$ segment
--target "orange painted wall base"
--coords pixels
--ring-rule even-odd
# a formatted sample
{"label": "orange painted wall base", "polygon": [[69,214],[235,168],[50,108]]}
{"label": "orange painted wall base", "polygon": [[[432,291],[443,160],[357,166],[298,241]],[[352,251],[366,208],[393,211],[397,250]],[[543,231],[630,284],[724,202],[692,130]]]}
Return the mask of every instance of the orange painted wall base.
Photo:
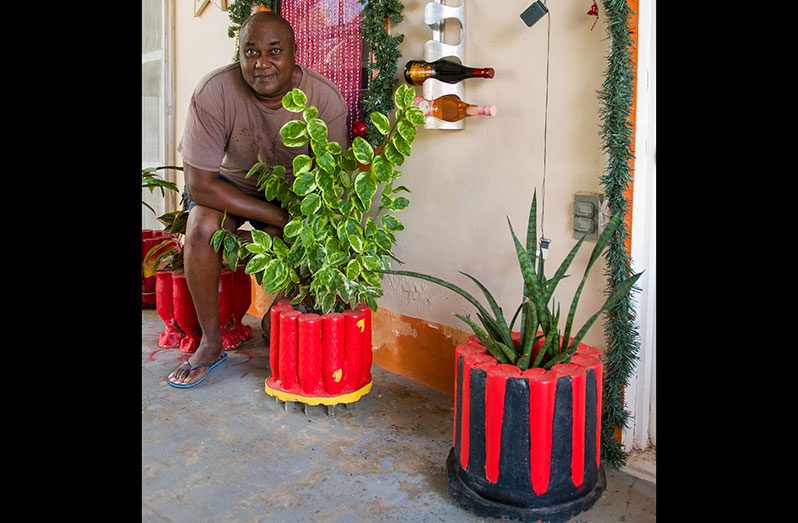
{"label": "orange painted wall base", "polygon": [[458,344],[464,343],[470,333],[432,322],[396,313],[380,307],[372,316],[373,361],[382,368],[416,380],[452,395],[454,394],[454,373],[455,349]]}
{"label": "orange painted wall base", "polygon": [[[464,342],[470,333],[432,322],[400,314],[381,308],[372,315],[373,363],[382,368],[418,381],[453,395],[454,379],[454,352],[457,345]],[[263,317],[273,298],[252,278],[252,303],[247,313],[259,319]]]}

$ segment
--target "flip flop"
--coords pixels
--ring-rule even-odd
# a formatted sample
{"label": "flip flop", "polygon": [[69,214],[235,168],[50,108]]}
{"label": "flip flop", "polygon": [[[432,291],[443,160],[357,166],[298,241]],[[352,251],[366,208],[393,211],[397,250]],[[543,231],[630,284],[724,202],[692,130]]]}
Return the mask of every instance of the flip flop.
{"label": "flip flop", "polygon": [[216,361],[211,363],[202,363],[192,367],[187,359],[183,364],[188,366],[187,370],[190,372],[192,370],[204,367],[208,367],[208,370],[197,381],[186,384],[180,384],[171,381],[168,376],[166,380],[170,386],[183,389],[193,387],[203,382],[211,372],[216,367],[227,359],[228,355],[226,351],[222,351],[222,353]]}

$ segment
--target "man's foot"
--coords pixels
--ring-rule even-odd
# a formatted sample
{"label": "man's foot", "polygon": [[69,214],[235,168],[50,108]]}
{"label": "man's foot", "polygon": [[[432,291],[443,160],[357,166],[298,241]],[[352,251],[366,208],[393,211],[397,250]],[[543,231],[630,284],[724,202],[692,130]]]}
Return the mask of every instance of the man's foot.
{"label": "man's foot", "polygon": [[227,357],[227,353],[223,351],[221,345],[217,348],[211,348],[210,344],[202,343],[195,353],[186,361],[181,364],[171,373],[166,377],[170,385],[180,388],[187,388],[201,383],[214,368],[224,361]]}

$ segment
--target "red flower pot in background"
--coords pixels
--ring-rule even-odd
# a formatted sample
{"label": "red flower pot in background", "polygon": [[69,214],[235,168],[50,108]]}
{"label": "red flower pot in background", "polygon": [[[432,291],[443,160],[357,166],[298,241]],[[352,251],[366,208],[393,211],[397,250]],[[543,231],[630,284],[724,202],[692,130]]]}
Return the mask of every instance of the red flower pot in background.
{"label": "red flower pot in background", "polygon": [[173,272],[173,313],[178,325],[182,328],[186,335],[180,342],[179,346],[180,352],[193,353],[197,349],[202,335],[193,302],[186,280],[185,274],[182,270]]}
{"label": "red flower pot in background", "polygon": [[219,293],[219,324],[222,336],[222,343],[225,350],[235,349],[240,345],[241,341],[238,337],[234,329],[235,325],[234,316],[236,296],[236,284],[234,274],[230,269],[225,268],[221,271],[218,291]]}
{"label": "red flower pot in background", "polygon": [[[157,300],[156,304],[159,315],[165,324],[165,328],[159,337],[159,347],[179,348],[182,352],[193,353],[198,348],[202,335],[192,298],[190,294],[184,272],[180,271],[160,271],[156,273]],[[242,324],[241,319],[248,309],[251,301],[249,282],[250,277],[242,269],[236,273],[226,268],[221,271],[218,290],[219,294],[219,316],[223,347],[226,351],[239,347],[242,342],[252,337],[251,327]]]}
{"label": "red flower pot in background", "polygon": [[172,271],[158,271],[155,276],[156,280],[156,309],[159,316],[165,324],[165,330],[159,335],[158,346],[165,348],[178,348],[181,341],[186,335],[175,319],[173,309],[173,288]]}
{"label": "red flower pot in background", "polygon": [[235,290],[235,297],[233,307],[232,325],[230,331],[230,336],[236,340],[238,344],[252,338],[252,327],[242,324],[242,320],[250,306],[252,301],[251,288],[251,276],[245,273],[243,264],[233,273],[233,278]]}
{"label": "red flower pot in background", "polygon": [[[158,230],[143,229],[141,232],[142,236],[142,253],[141,258],[142,264],[148,252],[154,247],[163,241],[168,234]],[[155,275],[147,278],[142,278],[142,308],[153,308],[156,304],[156,280]]]}

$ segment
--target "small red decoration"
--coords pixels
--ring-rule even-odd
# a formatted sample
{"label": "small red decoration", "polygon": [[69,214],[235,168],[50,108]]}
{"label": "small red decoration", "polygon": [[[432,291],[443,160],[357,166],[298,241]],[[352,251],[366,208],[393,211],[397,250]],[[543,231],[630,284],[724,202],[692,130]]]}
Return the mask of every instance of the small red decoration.
{"label": "small red decoration", "polygon": [[589,11],[586,14],[590,16],[595,16],[596,18],[592,27],[591,26],[591,31],[592,31],[596,24],[598,20],[599,15],[598,11],[598,7],[595,0],[593,0],[592,6],[591,6]]}
{"label": "small red decoration", "polygon": [[367,134],[367,125],[363,120],[359,120],[354,123],[352,127],[352,131],[354,135],[359,137],[366,138]]}

